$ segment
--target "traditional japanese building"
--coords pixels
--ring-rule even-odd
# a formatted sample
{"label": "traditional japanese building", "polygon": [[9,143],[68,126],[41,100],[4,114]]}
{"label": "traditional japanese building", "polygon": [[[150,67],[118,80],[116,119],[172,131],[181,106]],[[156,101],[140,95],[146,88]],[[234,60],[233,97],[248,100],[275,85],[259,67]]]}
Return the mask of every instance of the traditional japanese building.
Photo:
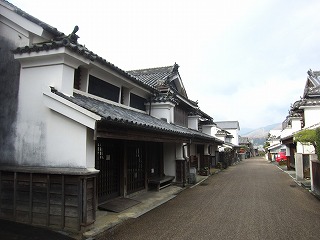
{"label": "traditional japanese building", "polygon": [[197,159],[198,169],[209,164],[209,159],[215,155],[218,145],[224,142],[198,129],[203,121],[212,122],[212,118],[200,110],[197,103],[188,98],[179,73],[177,64],[168,67],[131,71],[124,71],[88,49],[78,42],[77,25],[72,33],[67,35],[26,13],[8,2],[0,0],[1,11],[0,34],[2,60],[1,65],[2,78],[6,87],[1,89],[1,109],[4,114],[1,124],[2,134],[1,138],[2,146],[0,154],[0,218],[55,228],[68,229],[80,231],[95,222],[97,206],[113,198],[125,197],[140,191],[147,191],[155,185],[158,189],[172,182],[182,185],[188,181],[191,159]]}

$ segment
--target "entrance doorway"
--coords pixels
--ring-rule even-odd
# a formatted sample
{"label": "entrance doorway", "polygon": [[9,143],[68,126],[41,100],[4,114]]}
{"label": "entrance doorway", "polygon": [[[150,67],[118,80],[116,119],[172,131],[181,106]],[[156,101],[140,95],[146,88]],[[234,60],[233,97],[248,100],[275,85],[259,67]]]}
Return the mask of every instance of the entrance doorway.
{"label": "entrance doorway", "polygon": [[144,189],[146,184],[145,163],[145,147],[143,143],[144,142],[128,142],[127,147],[127,193],[130,194],[137,191]]}
{"label": "entrance doorway", "polygon": [[97,178],[97,183],[98,203],[106,202],[104,201],[120,196],[120,177],[121,157],[121,153],[120,148],[121,144],[117,141],[113,140],[102,139],[98,139],[96,145],[96,157],[95,161],[96,168],[100,171]]}

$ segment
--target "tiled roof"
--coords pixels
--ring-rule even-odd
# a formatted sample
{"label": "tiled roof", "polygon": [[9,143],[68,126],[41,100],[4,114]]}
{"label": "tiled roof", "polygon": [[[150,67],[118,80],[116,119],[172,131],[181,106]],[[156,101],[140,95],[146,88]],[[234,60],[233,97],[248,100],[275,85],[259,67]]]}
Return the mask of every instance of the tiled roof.
{"label": "tiled roof", "polygon": [[210,117],[211,118],[201,121],[203,120],[200,120],[200,124],[203,125],[217,125],[212,121],[214,120]]}
{"label": "tiled roof", "polygon": [[313,85],[313,87],[316,87],[320,85],[320,71],[312,71],[310,68],[307,73],[308,73],[309,77],[308,75],[308,80],[310,80]]}
{"label": "tiled roof", "polygon": [[164,81],[173,73],[174,67],[175,66],[168,66],[164,67],[152,68],[147,69],[133,70],[127,71],[128,73],[137,78],[141,81],[151,86],[156,87],[158,84],[159,86],[159,80],[164,80]]}
{"label": "tiled roof", "polygon": [[232,147],[230,148],[240,147],[237,145],[235,145],[229,142],[226,142],[221,146],[226,147]]}
{"label": "tiled roof", "polygon": [[291,110],[293,111],[297,109],[301,106],[302,102],[302,100],[299,100],[297,101],[291,105]]}
{"label": "tiled roof", "polygon": [[225,132],[221,131],[217,131],[216,135],[219,136],[225,136],[227,134]]}
{"label": "tiled roof", "polygon": [[56,91],[56,94],[68,100],[73,103],[90,111],[102,117],[102,121],[124,126],[130,126],[136,128],[142,129],[146,131],[158,132],[172,134],[191,138],[195,137],[200,139],[219,142],[223,142],[216,138],[211,136],[191,129],[176,125],[167,123],[167,122],[146,114],[129,109],[118,106],[105,102],[80,94],[76,93],[75,92],[73,97],[70,97]]}
{"label": "tiled roof", "polygon": [[74,36],[64,36],[51,40],[51,41],[35,44],[31,46],[27,46],[20,48],[15,49],[12,53],[18,54],[34,52],[46,51],[54,49],[58,49],[62,47],[65,47],[74,52],[94,62],[95,61],[100,63],[105,66],[130,79],[134,82],[143,87],[150,90],[150,91],[154,91],[156,89],[151,86],[143,82],[119,68],[113,64],[89,50],[84,46],[80,44],[76,41],[77,36],[74,33]]}
{"label": "tiled roof", "polygon": [[[160,67],[154,68],[134,70],[127,71],[129,74],[135,77],[146,84],[158,89],[159,92],[167,91],[168,93],[169,89],[175,94],[178,95],[183,99],[191,104],[198,107],[198,103],[189,99],[181,94],[173,87],[169,85],[166,81],[169,77],[178,72],[179,65],[175,63],[173,66]],[[163,95],[156,95],[153,101],[156,102],[163,102],[169,100]],[[195,109],[198,114],[202,115],[206,115],[206,117],[212,118],[206,114],[199,109]],[[173,96],[170,100],[176,99],[175,100],[176,103],[179,100]]]}
{"label": "tiled roof", "polygon": [[297,111],[300,107],[307,106],[320,106],[320,99],[319,97],[315,98],[315,97],[313,98],[304,98],[295,102],[291,107],[290,111],[289,113],[291,114],[297,112]]}
{"label": "tiled roof", "polygon": [[237,121],[218,121],[220,122],[215,122],[219,128],[224,129],[240,129],[239,122]]}
{"label": "tiled roof", "polygon": [[290,112],[288,117],[293,118],[301,118],[302,117],[302,113],[296,112]]}
{"label": "tiled roof", "polygon": [[303,98],[305,98],[315,96],[319,96],[320,92],[319,90],[320,84],[320,72],[318,71],[312,71],[310,68],[307,73],[308,73],[308,76],[306,84],[304,89]]}
{"label": "tiled roof", "polygon": [[152,102],[171,102],[175,104],[178,103],[178,99],[168,92],[169,93],[160,93],[158,94],[152,98]]}
{"label": "tiled roof", "polygon": [[310,88],[308,89],[307,96],[319,96],[320,94],[320,86],[316,86],[318,87]]}
{"label": "tiled roof", "polygon": [[239,144],[246,144],[250,143],[250,141],[248,137],[239,137]]}
{"label": "tiled roof", "polygon": [[303,99],[301,106],[320,106],[320,98],[310,98],[308,99]]}
{"label": "tiled roof", "polygon": [[218,130],[216,134],[217,135],[222,136],[226,136],[230,134],[228,131],[221,129],[222,130]]}
{"label": "tiled roof", "polygon": [[65,34],[57,30],[57,28],[55,28],[45,23],[29,14],[25,12],[11,3],[7,2],[9,1],[2,0],[1,1],[6,3],[7,4],[12,7],[14,12],[32,22],[38,25],[48,32],[52,34],[57,37],[58,36],[62,36]]}

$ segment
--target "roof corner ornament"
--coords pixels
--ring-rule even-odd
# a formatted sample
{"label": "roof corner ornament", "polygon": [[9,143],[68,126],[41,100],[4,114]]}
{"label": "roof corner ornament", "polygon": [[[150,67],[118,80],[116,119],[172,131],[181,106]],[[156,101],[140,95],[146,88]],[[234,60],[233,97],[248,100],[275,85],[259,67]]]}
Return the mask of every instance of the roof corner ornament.
{"label": "roof corner ornament", "polygon": [[312,70],[310,68],[307,72],[310,77],[315,77],[315,76]]}
{"label": "roof corner ornament", "polygon": [[165,80],[161,79],[157,81],[157,86],[156,84],[157,87],[164,86],[165,86]]}
{"label": "roof corner ornament", "polygon": [[177,72],[179,67],[181,67],[175,62],[174,66],[173,64],[173,68],[172,72]]}
{"label": "roof corner ornament", "polygon": [[77,41],[79,37],[80,36],[76,35],[76,33],[79,29],[80,28],[76,25],[73,30],[71,34],[69,34],[67,38],[68,38],[68,40],[72,43],[77,44]]}

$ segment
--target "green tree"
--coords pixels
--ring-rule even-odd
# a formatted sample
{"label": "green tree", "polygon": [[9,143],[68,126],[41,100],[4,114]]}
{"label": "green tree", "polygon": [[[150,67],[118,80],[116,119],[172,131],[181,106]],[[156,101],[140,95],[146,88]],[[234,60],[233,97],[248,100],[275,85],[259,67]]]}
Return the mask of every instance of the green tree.
{"label": "green tree", "polygon": [[308,143],[313,145],[315,149],[316,155],[317,153],[318,160],[320,160],[320,127],[319,127],[315,129],[309,129],[303,130],[295,134],[294,135],[294,140],[295,142],[299,142],[303,144],[308,144]]}
{"label": "green tree", "polygon": [[316,130],[312,129],[307,129],[305,130],[299,131],[299,132],[294,134],[294,140],[303,144],[312,144],[315,148],[316,150]]}
{"label": "green tree", "polygon": [[315,147],[317,155],[319,162],[320,160],[320,127],[319,127],[317,128],[316,129],[316,149]]}

